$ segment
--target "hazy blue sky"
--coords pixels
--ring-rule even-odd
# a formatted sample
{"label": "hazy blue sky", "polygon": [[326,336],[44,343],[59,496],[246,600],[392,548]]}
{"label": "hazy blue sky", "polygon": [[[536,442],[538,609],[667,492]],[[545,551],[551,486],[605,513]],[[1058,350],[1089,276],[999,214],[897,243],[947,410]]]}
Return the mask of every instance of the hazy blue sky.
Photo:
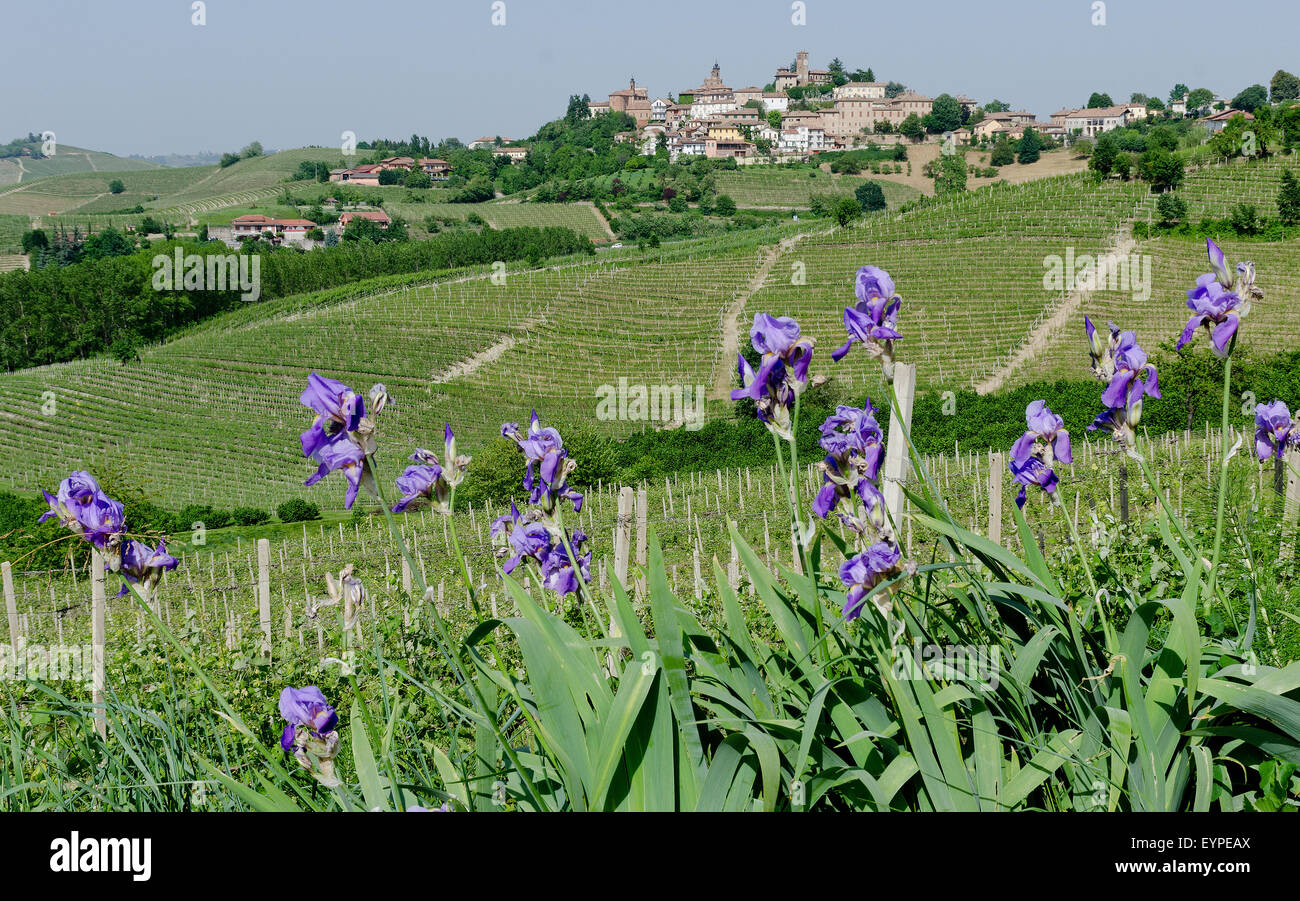
{"label": "hazy blue sky", "polygon": [[59,142],[125,154],[234,150],[257,138],[269,149],[314,144],[336,146],[345,128],[364,139],[422,134],[432,137],[529,136],[542,122],[561,115],[572,92],[602,98],[634,75],[654,96],[696,87],[717,59],[730,86],[763,85],[802,48],[809,51],[814,69],[838,55],[848,68],[871,66],[878,79],[897,80],[925,94],[965,93],[982,102],[997,97],[1046,117],[1061,106],[1083,104],[1094,89],[1125,99],[1133,90],[1165,96],[1175,81],[1231,95],[1254,81],[1266,84],[1277,67],[1300,72],[1300,4],[1292,0],[1108,0],[1105,27],[1091,25],[1093,0],[1052,0],[841,2],[806,0],[806,26],[791,24],[791,0],[655,0],[641,3],[506,0],[506,26],[492,26],[492,0],[374,0],[338,4],[329,0],[207,0],[205,27],[191,25],[191,0],[0,0],[5,91],[0,104],[0,141],[30,131],[55,130]]}

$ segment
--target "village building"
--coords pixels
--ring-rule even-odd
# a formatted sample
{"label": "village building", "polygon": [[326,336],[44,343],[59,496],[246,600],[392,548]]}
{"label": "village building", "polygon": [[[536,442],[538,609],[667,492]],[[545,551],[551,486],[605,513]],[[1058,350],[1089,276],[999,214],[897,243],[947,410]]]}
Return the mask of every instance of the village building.
{"label": "village building", "polygon": [[493,156],[499,158],[507,158],[512,164],[526,159],[528,148],[523,146],[513,146],[509,147],[494,148],[492,151]]}
{"label": "village building", "polygon": [[847,99],[885,99],[885,91],[887,84],[883,82],[862,82],[850,81],[833,89],[832,96],[834,100]]}
{"label": "village building", "polygon": [[1251,113],[1236,109],[1229,108],[1203,119],[1210,134],[1216,134],[1224,129],[1232,118],[1239,115],[1244,117],[1245,121],[1253,121],[1255,117]]}
{"label": "village building", "polygon": [[446,180],[450,175],[453,167],[447,161],[433,158],[422,158],[417,160],[417,164],[421,170],[430,176],[434,180]]}
{"label": "village building", "polygon": [[338,228],[340,232],[344,231],[353,220],[363,219],[375,222],[383,229],[387,229],[391,223],[390,217],[383,210],[373,211],[348,211],[341,214],[338,221]]}
{"label": "village building", "polygon": [[255,214],[237,217],[231,220],[231,233],[234,238],[256,235],[267,236],[281,240],[302,241],[307,231],[316,227],[316,223],[305,219],[281,219]]}

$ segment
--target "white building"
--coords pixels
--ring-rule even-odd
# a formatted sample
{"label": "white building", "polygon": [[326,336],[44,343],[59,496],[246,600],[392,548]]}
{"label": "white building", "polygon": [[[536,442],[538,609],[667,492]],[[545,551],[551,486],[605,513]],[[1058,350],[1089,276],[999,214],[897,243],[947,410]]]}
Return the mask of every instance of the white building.
{"label": "white building", "polygon": [[765,113],[775,110],[782,112],[787,111],[789,106],[789,99],[787,95],[782,92],[764,92],[761,97],[762,108]]}
{"label": "white building", "polygon": [[885,90],[888,84],[880,82],[859,82],[851,81],[834,88],[832,94],[833,100],[848,99],[885,99]]}

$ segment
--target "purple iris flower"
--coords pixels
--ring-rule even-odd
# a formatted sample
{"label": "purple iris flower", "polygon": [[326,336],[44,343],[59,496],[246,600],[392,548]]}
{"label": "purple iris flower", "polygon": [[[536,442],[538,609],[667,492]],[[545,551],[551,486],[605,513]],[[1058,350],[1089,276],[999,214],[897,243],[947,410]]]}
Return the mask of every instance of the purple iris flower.
{"label": "purple iris flower", "polygon": [[557,543],[551,548],[542,562],[543,584],[561,596],[578,592],[581,585],[590,581],[590,564],[592,553],[589,548],[584,556],[581,552],[581,545],[587,541],[587,536],[580,530],[575,530],[572,536],[571,544],[580,570],[576,573],[563,543]]}
{"label": "purple iris flower", "polygon": [[857,493],[870,513],[876,511],[879,492],[875,485],[882,459],[883,434],[874,416],[874,409],[868,400],[862,409],[846,405],[837,406],[835,413],[822,423],[820,445],[828,453],[820,467],[823,474],[823,485],[813,502],[813,513],[824,519],[841,501]]}
{"label": "purple iris flower", "polygon": [[1011,460],[1021,467],[1032,456],[1037,442],[1042,441],[1050,452],[1052,459],[1068,464],[1072,462],[1069,432],[1064,427],[1063,419],[1048,408],[1044,400],[1036,400],[1027,406],[1026,411],[1027,430],[1015,443],[1011,450]]}
{"label": "purple iris flower", "polygon": [[1211,335],[1212,344],[1217,355],[1224,357],[1228,352],[1228,346],[1236,332],[1239,324],[1239,315],[1235,311],[1241,299],[1228,288],[1219,283],[1213,274],[1204,274],[1198,277],[1196,287],[1187,291],[1187,304],[1194,314],[1189,320],[1175,348],[1179,350],[1192,340],[1198,327],[1204,326]]}
{"label": "purple iris flower", "polygon": [[1053,469],[1036,456],[1030,456],[1022,464],[1018,464],[1014,459],[1009,460],[1008,466],[1016,481],[1022,485],[1016,499],[1017,506],[1022,508],[1027,500],[1026,487],[1030,485],[1038,485],[1046,492],[1050,494],[1054,493],[1057,487],[1058,479]]}
{"label": "purple iris flower", "polygon": [[516,525],[509,531],[508,542],[514,553],[503,566],[503,571],[508,574],[512,572],[524,558],[530,557],[543,563],[552,549],[551,536],[545,525],[537,520]]}
{"label": "purple iris flower", "polygon": [[1134,331],[1125,331],[1120,336],[1114,355],[1114,373],[1101,398],[1102,402],[1109,407],[1125,406],[1143,394],[1160,400],[1156,367],[1148,361],[1147,353],[1138,345]]}
{"label": "purple iris flower", "polygon": [[[880,541],[870,546],[867,550],[846,561],[840,568],[839,577],[847,592],[847,597],[841,612],[848,621],[860,617],[864,600],[870,591],[892,574],[897,572],[901,554],[896,546],[888,542]],[[882,612],[888,607],[882,607]]]}
{"label": "purple iris flower", "polygon": [[[166,552],[164,540],[160,540],[156,548],[151,549],[143,543],[132,539],[123,542],[120,571],[127,583],[143,585],[146,590],[156,584],[163,571],[176,569],[178,560]],[[116,597],[125,596],[131,590],[125,583]]]}
{"label": "purple iris flower", "polygon": [[867,477],[874,480],[877,476],[881,458],[883,432],[874,416],[875,410],[868,399],[862,409],[847,405],[837,405],[835,413],[826,419],[821,426],[819,443],[824,450],[842,459],[852,456],[861,457],[866,461],[865,470]]}
{"label": "purple iris flower", "polygon": [[887,377],[892,371],[892,342],[903,337],[896,329],[896,321],[902,299],[896,294],[893,280],[885,270],[869,265],[859,268],[855,281],[855,293],[859,301],[844,311],[844,324],[849,336],[846,343],[832,352],[832,359],[837,362],[849,352],[854,342],[862,342],[873,357],[884,357]]}
{"label": "purple iris flower", "polygon": [[304,727],[318,738],[336,729],[338,718],[335,709],[329,705],[320,689],[314,685],[301,688],[286,687],[281,693],[278,704],[280,714],[288,722],[281,737],[281,746],[286,751],[292,751],[295,746],[295,735],[297,727]]}
{"label": "purple iris flower", "polygon": [[1272,457],[1282,458],[1288,446],[1300,447],[1300,420],[1292,421],[1290,412],[1284,402],[1277,400],[1269,404],[1257,404],[1255,418],[1256,428],[1255,443],[1257,456],[1262,461]]}
{"label": "purple iris flower", "polygon": [[300,436],[304,456],[311,457],[322,447],[337,440],[348,432],[356,430],[365,412],[364,399],[343,383],[318,374],[314,371],[309,375],[307,388],[301,395],[300,402],[318,414],[311,427]]}
{"label": "purple iris flower", "polygon": [[[576,467],[576,463],[570,458],[557,429],[541,427],[538,414],[534,409],[527,434],[521,433],[517,423],[504,423],[501,430],[501,435],[515,441],[526,459],[526,469],[523,487],[530,492],[530,503],[541,503],[549,512],[559,498],[570,499],[576,512],[580,512],[584,496],[567,485],[567,477]],[[535,481],[535,464],[539,478]]]}
{"label": "purple iris flower", "polygon": [[442,468],[436,463],[426,465],[422,464],[408,466],[400,477],[395,478],[396,486],[403,496],[392,508],[392,512],[397,513],[403,512],[412,502],[422,497],[432,499],[438,482],[442,475]]}
{"label": "purple iris flower", "polygon": [[318,471],[305,481],[306,486],[314,485],[328,474],[336,470],[342,470],[347,480],[348,486],[345,501],[345,508],[350,509],[354,502],[366,470],[366,458],[361,448],[349,440],[324,444],[313,453],[312,458],[319,463]]}
{"label": "purple iris flower", "polygon": [[42,492],[50,509],[39,517],[38,523],[56,516],[61,525],[80,535],[97,548],[104,550],[119,539],[124,530],[124,509],[121,503],[107,496],[90,472],[76,471],[62,481],[55,496]]}
{"label": "purple iris flower", "polygon": [[785,366],[797,384],[805,383],[814,345],[813,339],[800,336],[800,325],[791,317],[774,317],[765,313],[756,313],[750,333],[752,348],[762,356],[756,383],[765,383],[774,367],[779,363]]}
{"label": "purple iris flower", "polygon": [[[1245,309],[1237,310],[1242,299],[1234,290],[1232,277],[1227,267],[1223,252],[1213,240],[1207,238],[1207,251],[1213,272],[1204,274],[1197,278],[1195,287],[1187,291],[1187,306],[1194,312],[1176,346],[1179,350],[1193,339],[1198,328],[1203,326],[1210,333],[1215,354],[1225,358],[1238,328],[1240,315]],[[1244,264],[1238,267],[1238,285],[1252,297],[1263,294],[1254,285],[1254,264]]]}

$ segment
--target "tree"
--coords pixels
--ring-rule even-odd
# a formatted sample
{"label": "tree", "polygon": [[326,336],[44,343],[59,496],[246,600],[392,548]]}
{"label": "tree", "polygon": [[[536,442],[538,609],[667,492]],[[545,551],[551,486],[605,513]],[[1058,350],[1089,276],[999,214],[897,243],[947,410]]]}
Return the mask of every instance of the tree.
{"label": "tree", "polygon": [[241,151],[241,158],[251,158],[263,155],[263,148],[259,141],[254,140]]}
{"label": "tree", "polygon": [[1300,224],[1300,182],[1290,170],[1283,170],[1280,187],[1277,198],[1277,205],[1280,219],[1284,225],[1291,226]]}
{"label": "tree", "polygon": [[1260,226],[1257,209],[1254,204],[1242,203],[1237,203],[1230,209],[1228,218],[1231,225],[1239,234],[1248,235],[1256,233]]}
{"label": "tree", "polygon": [[1268,102],[1268,91],[1263,85],[1255,84],[1244,89],[1235,96],[1231,103],[1232,107],[1251,113]]}
{"label": "tree", "polygon": [[939,157],[935,170],[935,196],[943,196],[949,194],[965,192],[966,188],[966,162],[963,154],[943,154]]}
{"label": "tree", "polygon": [[857,200],[853,197],[843,197],[837,201],[833,209],[833,215],[836,221],[841,227],[862,215],[862,210]]}
{"label": "tree", "polygon": [[50,245],[49,237],[45,231],[41,229],[34,229],[36,230],[27,231],[22,235],[21,242],[22,252],[25,254],[30,254],[37,251],[43,251],[49,249]]}
{"label": "tree", "polygon": [[1090,96],[1087,103],[1087,108],[1093,109],[1110,107],[1115,105],[1110,95],[1106,93],[1093,92]]}
{"label": "tree", "polygon": [[1166,191],[1182,185],[1186,173],[1183,169],[1183,161],[1181,157],[1169,152],[1163,147],[1149,147],[1141,157],[1138,166],[1138,174],[1152,184],[1152,189]]}
{"label": "tree", "polygon": [[782,118],[780,111],[775,109],[768,112],[767,117],[768,124],[774,129],[780,130]]}
{"label": "tree", "polygon": [[961,118],[962,108],[959,102],[949,94],[943,93],[933,100],[931,115],[933,119],[933,131],[937,133],[956,130],[961,127]]}
{"label": "tree", "polygon": [[864,213],[885,209],[887,205],[882,188],[879,184],[873,181],[866,181],[855,190],[855,197]]}
{"label": "tree", "polygon": [[732,216],[736,211],[736,206],[734,201],[728,194],[722,194],[717,197],[714,212],[720,216]]}
{"label": "tree", "polygon": [[920,119],[915,113],[911,113],[901,122],[898,128],[899,133],[913,140],[918,140],[923,136],[924,130],[921,124]]}
{"label": "tree", "polygon": [[109,189],[112,194],[120,194],[124,192],[125,188],[123,182],[119,179],[113,179],[109,184]]}
{"label": "tree", "polygon": [[1162,226],[1172,226],[1185,218],[1187,210],[1186,202],[1174,192],[1170,191],[1161,194],[1158,198],[1156,204],[1156,211],[1159,217],[1159,221]]}
{"label": "tree", "polygon": [[1213,101],[1214,95],[1211,90],[1204,88],[1199,88],[1189,91],[1186,102],[1186,107],[1189,112],[1201,109]]}
{"label": "tree", "polygon": [[1108,176],[1113,170],[1119,151],[1117,141],[1111,133],[1107,132],[1100,135],[1097,140],[1089,161],[1089,167],[1103,177]]}
{"label": "tree", "polygon": [[1283,100],[1291,100],[1300,98],[1300,77],[1280,69],[1273,76],[1270,82],[1271,98],[1273,104]]}
{"label": "tree", "polygon": [[983,105],[983,109],[986,113],[1005,112],[1010,111],[1010,104],[1001,100],[995,99]]}
{"label": "tree", "polygon": [[893,81],[887,83],[885,90],[885,97],[891,99],[906,91],[906,87],[903,84]]}
{"label": "tree", "polygon": [[1031,126],[1026,128],[1018,144],[1017,161],[1022,164],[1029,164],[1035,162],[1039,159],[1042,146],[1042,141],[1037,132]]}
{"label": "tree", "polygon": [[1189,92],[1188,86],[1182,83],[1177,83],[1171,89],[1168,96],[1168,101],[1172,103],[1181,99],[1187,96]]}
{"label": "tree", "polygon": [[430,188],[432,183],[431,178],[429,174],[415,167],[407,173],[402,181],[403,186],[407,188],[418,189]]}
{"label": "tree", "polygon": [[1005,135],[998,138],[994,144],[990,156],[990,164],[995,167],[1009,165],[1015,162],[1015,152],[1009,140],[1008,140]]}

